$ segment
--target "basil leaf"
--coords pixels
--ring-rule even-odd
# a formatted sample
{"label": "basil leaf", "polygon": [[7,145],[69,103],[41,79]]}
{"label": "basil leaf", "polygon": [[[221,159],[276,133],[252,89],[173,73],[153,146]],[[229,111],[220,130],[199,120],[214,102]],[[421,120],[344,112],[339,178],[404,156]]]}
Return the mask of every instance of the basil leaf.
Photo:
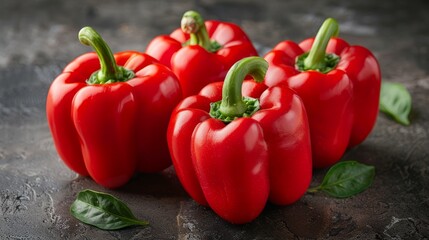
{"label": "basil leaf", "polygon": [[372,183],[375,173],[375,167],[359,163],[355,161],[344,161],[336,164],[329,169],[322,182],[319,186],[309,189],[308,192],[313,192],[322,191],[333,197],[341,198],[345,198],[350,197],[359,193],[363,191],[369,187]]}
{"label": "basil leaf", "polygon": [[73,216],[79,220],[87,224],[92,225],[104,230],[115,230],[131,226],[140,225],[145,226],[149,224],[147,221],[140,221],[134,216],[128,206],[113,196],[105,193],[97,192],[90,190],[83,190],[78,195],[76,200],[71,205],[70,211]]}
{"label": "basil leaf", "polygon": [[406,125],[410,124],[408,117],[411,110],[411,106],[412,100],[410,95],[406,88],[402,84],[398,83],[386,82],[382,82],[381,90],[380,95],[380,111],[385,113],[390,116],[396,121],[401,124]]}

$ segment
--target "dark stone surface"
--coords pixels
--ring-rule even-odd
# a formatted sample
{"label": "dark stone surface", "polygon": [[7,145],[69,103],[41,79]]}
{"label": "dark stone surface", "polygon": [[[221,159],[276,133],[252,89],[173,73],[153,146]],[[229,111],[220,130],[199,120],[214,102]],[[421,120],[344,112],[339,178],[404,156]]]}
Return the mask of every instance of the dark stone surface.
{"label": "dark stone surface", "polygon": [[[429,56],[429,2],[424,0],[345,1],[335,0],[323,1],[295,0],[249,1],[245,0],[225,1],[206,0],[200,1],[151,0],[145,1],[115,1],[111,0],[67,1],[43,0],[22,1],[2,0],[0,6],[0,239],[395,239],[427,239],[429,235]],[[344,159],[352,159],[376,166],[376,177],[372,187],[360,195],[347,199],[333,199],[321,194],[308,194],[295,204],[283,207],[268,205],[262,214],[250,224],[236,226],[224,222],[209,209],[199,206],[186,195],[171,168],[159,174],[135,176],[126,186],[116,190],[103,189],[88,178],[78,176],[67,168],[58,157],[47,126],[45,114],[45,99],[49,85],[65,65],[75,57],[90,50],[78,42],[76,34],[83,25],[92,25],[108,41],[114,51],[133,49],[143,51],[149,40],[159,34],[170,32],[178,26],[182,13],[189,9],[199,10],[206,18],[232,21],[240,25],[261,48],[261,52],[284,39],[299,41],[314,34],[325,17],[334,17],[340,22],[341,36],[353,44],[363,45],[373,51],[380,63],[384,80],[404,83],[411,93],[413,100],[411,125],[407,127],[396,124],[381,113],[372,133],[365,142],[345,154]],[[102,231],[79,222],[69,214],[69,207],[80,190],[87,188],[111,193],[125,201],[139,218],[150,221],[150,226],[145,228],[131,228],[118,231]],[[326,170],[317,170],[314,174],[313,186],[320,182]]]}

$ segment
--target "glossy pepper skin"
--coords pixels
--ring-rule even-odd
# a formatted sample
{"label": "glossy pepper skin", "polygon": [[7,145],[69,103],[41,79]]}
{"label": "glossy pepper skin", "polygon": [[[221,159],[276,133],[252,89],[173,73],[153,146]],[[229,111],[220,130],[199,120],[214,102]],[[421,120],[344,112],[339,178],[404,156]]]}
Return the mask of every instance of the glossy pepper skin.
{"label": "glossy pepper skin", "polygon": [[[320,168],[329,166],[340,160],[346,149],[357,145],[364,141],[374,127],[378,113],[379,98],[381,83],[381,76],[379,64],[373,54],[367,49],[361,46],[351,46],[343,39],[335,37],[338,33],[338,26],[334,19],[327,19],[316,37],[305,40],[298,44],[289,40],[281,42],[263,57],[270,63],[265,84],[269,86],[277,85],[283,83],[297,92],[304,102],[308,115],[312,142],[314,166]],[[298,59],[305,53],[309,53],[307,60],[314,51],[312,59],[314,63],[309,63],[307,69],[302,69],[299,65],[305,64],[306,59],[300,63]],[[329,58],[334,54],[339,57],[336,62]],[[325,60],[325,66],[319,64]]]}
{"label": "glossy pepper skin", "polygon": [[[108,47],[97,33],[87,26],[79,34],[80,39],[83,43],[92,45],[98,53],[87,53],[80,56],[66,66],[64,70],[53,82],[48,92],[46,109],[48,122],[58,154],[68,167],[82,175],[90,175],[98,184],[110,188],[119,187],[128,181],[136,171],[143,172],[158,172],[172,165],[165,136],[170,115],[174,107],[181,99],[181,91],[179,83],[174,74],[166,67],[153,58],[145,54],[134,51],[121,52],[113,55]],[[113,73],[110,69],[116,69]]]}
{"label": "glossy pepper skin", "polygon": [[245,57],[254,56],[258,55],[252,43],[244,31],[238,26],[232,23],[217,21],[204,21],[200,15],[194,11],[189,11],[184,14],[182,19],[181,28],[174,31],[168,36],[164,35],[154,38],[147,47],[146,53],[152,56],[167,66],[171,68],[180,81],[184,97],[197,94],[203,87],[209,83],[219,81],[223,81],[228,70],[235,62]]}
{"label": "glossy pepper skin", "polygon": [[[222,218],[232,223],[239,224],[249,222],[256,218],[263,209],[267,201],[281,205],[291,204],[299,199],[306,191],[311,181],[312,171],[311,149],[306,111],[300,98],[290,89],[276,86],[269,88],[262,83],[258,83],[254,81],[262,81],[268,66],[264,59],[257,57],[250,57],[239,61],[231,68],[224,82],[212,83],[203,88],[199,94],[183,99],[172,113],[167,134],[170,152],[177,175],[185,189],[194,200],[203,205],[208,205]],[[259,108],[254,109],[252,104],[243,105],[242,95],[256,99],[260,103]],[[255,80],[246,80],[242,86],[244,77],[249,73]],[[218,111],[216,106],[220,106]]]}

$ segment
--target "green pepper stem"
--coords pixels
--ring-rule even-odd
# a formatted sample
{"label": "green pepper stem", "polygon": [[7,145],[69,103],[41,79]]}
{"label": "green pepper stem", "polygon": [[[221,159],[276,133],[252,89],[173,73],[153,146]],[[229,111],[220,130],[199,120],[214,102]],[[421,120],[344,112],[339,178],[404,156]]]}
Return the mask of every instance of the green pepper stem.
{"label": "green pepper stem", "polygon": [[204,20],[198,12],[190,10],[190,11],[185,12],[182,18],[181,23],[181,28],[183,32],[190,34],[190,39],[188,43],[190,45],[198,45],[202,47],[208,51],[213,52],[217,51],[221,46],[216,42],[212,42],[209,37],[205,24]]}
{"label": "green pepper stem", "polygon": [[323,69],[326,65],[325,57],[326,53],[326,49],[329,41],[332,37],[338,36],[339,32],[339,26],[336,20],[332,18],[329,18],[324,21],[317,34],[314,42],[310,51],[308,55],[304,61],[304,68],[307,69],[317,70],[318,69]]}
{"label": "green pepper stem", "polygon": [[247,109],[247,104],[243,101],[242,90],[242,85],[245,77],[248,75],[252,76],[256,82],[263,82],[268,66],[267,61],[260,57],[247,57],[237,62],[231,67],[226,76],[223,87],[222,92],[222,98],[219,110],[221,114],[230,117],[238,117],[243,116]]}
{"label": "green pepper stem", "polygon": [[89,78],[87,82],[91,84],[96,84],[109,83],[121,81],[125,81],[133,77],[134,73],[131,71],[118,66],[111,50],[107,44],[103,39],[93,28],[89,27],[83,27],[79,32],[78,37],[81,43],[85,45],[90,46],[94,49],[98,56],[100,63],[100,70],[93,73],[93,75]]}

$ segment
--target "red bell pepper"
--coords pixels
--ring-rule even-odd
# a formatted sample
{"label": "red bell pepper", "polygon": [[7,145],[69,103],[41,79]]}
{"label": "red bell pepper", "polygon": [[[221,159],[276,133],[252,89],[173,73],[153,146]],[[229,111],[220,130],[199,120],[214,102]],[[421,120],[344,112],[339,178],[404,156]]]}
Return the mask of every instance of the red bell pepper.
{"label": "red bell pepper", "polygon": [[57,151],[68,167],[82,175],[90,175],[98,184],[111,188],[120,186],[127,182],[136,171],[145,172],[155,172],[160,171],[171,165],[171,161],[165,136],[170,115],[175,106],[181,99],[181,91],[179,82],[173,73],[166,67],[148,55],[134,51],[125,51],[113,55],[110,49],[101,37],[91,27],[85,27],[79,33],[79,39],[83,44],[90,45],[95,49],[96,53],[89,53],[81,55],[68,65],[64,70],[53,82],[48,92],[46,110],[49,125]]}
{"label": "red bell pepper", "polygon": [[180,81],[184,97],[196,94],[208,83],[219,81],[223,81],[228,70],[235,62],[245,57],[254,56],[258,55],[253,45],[243,30],[238,26],[232,23],[217,21],[204,21],[200,15],[194,11],[188,11],[183,16],[181,23],[181,29],[177,29],[168,36],[164,35],[154,38],[147,47],[146,53],[157,59],[162,63],[171,68]]}
{"label": "red bell pepper", "polygon": [[185,189],[196,202],[210,206],[219,216],[233,223],[246,223],[257,217],[263,209],[268,199],[273,203],[283,205],[290,204],[296,201],[306,192],[312,177],[311,149],[306,111],[300,98],[290,89],[276,86],[269,88],[262,83],[258,84],[251,80],[242,81],[247,74],[251,75],[258,83],[263,80],[268,65],[266,61],[259,57],[249,57],[238,61],[229,71],[224,82],[208,84],[199,94],[184,99],[173,112],[170,120],[167,136],[170,152],[177,175]]}
{"label": "red bell pepper", "polygon": [[283,83],[297,92],[304,102],[308,114],[313,152],[313,163],[315,167],[324,167],[332,165],[340,159],[346,150],[364,141],[371,131],[375,124],[378,111],[381,82],[381,76],[379,64],[373,54],[367,49],[361,46],[351,46],[345,41],[336,37],[338,33],[338,23],[332,19],[327,19],[321,27],[315,39],[311,38],[297,44],[291,41],[280,42],[274,49],[265,55],[265,59],[270,63],[266,80],[266,85],[271,86]]}

